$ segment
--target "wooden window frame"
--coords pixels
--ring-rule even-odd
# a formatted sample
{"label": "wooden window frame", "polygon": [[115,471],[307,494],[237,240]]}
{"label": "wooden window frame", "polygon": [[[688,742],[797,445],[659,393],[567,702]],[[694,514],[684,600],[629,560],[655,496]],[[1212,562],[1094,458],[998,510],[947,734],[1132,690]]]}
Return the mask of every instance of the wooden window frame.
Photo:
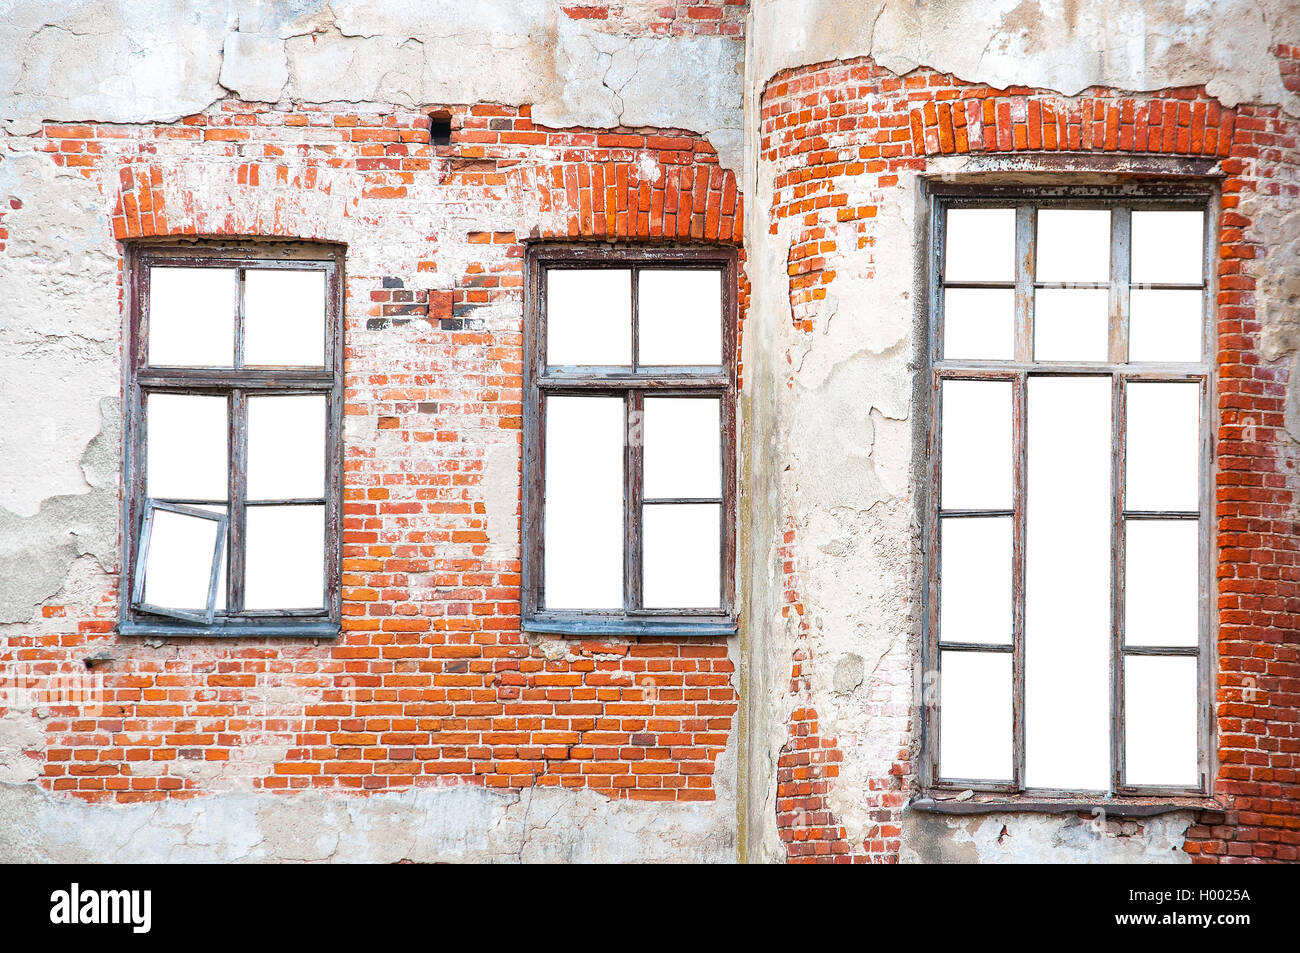
{"label": "wooden window frame", "polygon": [[[341,623],[342,423],[343,393],[343,250],[340,246],[303,242],[197,242],[178,244],[132,244],[126,248],[127,326],[124,342],[124,391],[126,398],[124,461],[122,593],[118,629],[122,635],[199,636],[295,636],[331,639],[339,634]],[[325,505],[323,609],[219,611],[210,623],[152,613],[134,602],[143,581],[138,579],[142,523],[147,502],[145,480],[145,394],[152,393],[223,396],[228,397],[228,451],[233,461],[228,471],[227,607],[243,605],[245,505],[301,504]],[[152,267],[237,268],[235,335],[236,355],[233,368],[152,366],[147,363],[150,273]],[[325,492],[322,498],[246,502],[247,400],[250,396],[320,395],[327,399]],[[242,367],[244,274],[257,270],[323,270],[326,279],[325,354],[323,367],[279,366]],[[168,500],[172,506],[207,502]]]}
{"label": "wooden window frame", "polygon": [[[1215,179],[1185,179],[1091,186],[976,186],[934,182],[928,186],[928,386],[927,475],[923,527],[925,566],[923,629],[923,738],[920,780],[923,794],[968,790],[1002,796],[1009,806],[1035,798],[1085,800],[1088,804],[1159,798],[1208,798],[1215,771],[1214,730],[1212,710],[1216,619],[1211,593],[1214,578],[1213,437],[1215,430],[1215,324],[1217,229],[1220,190]],[[1027,449],[1026,428],[1027,381],[1030,376],[1085,376],[1110,378],[1112,388],[1110,678],[1110,769],[1108,792],[1032,788],[1025,786],[1025,569]],[[1013,518],[1012,640],[1007,646],[939,642],[939,558],[942,386],[944,380],[998,380],[1013,384],[1013,507],[1005,513]],[[1112,210],[1109,288],[1109,351],[1107,362],[1034,361],[1032,351],[1035,289],[1080,283],[1035,281],[1037,208],[1104,208]],[[1128,363],[1131,210],[1200,210],[1206,213],[1201,284],[1197,285],[1142,284],[1145,289],[1197,287],[1202,290],[1202,356],[1198,363]],[[945,210],[974,207],[1016,208],[1016,270],[1014,282],[953,282],[962,287],[1013,287],[1016,295],[1013,360],[947,360],[943,358]],[[1197,511],[1136,513],[1123,508],[1127,384],[1150,382],[1195,382],[1201,386],[1199,497]],[[1127,646],[1124,633],[1125,523],[1130,518],[1198,518],[1199,522],[1199,634],[1195,647]],[[1199,784],[1190,787],[1128,784],[1125,777],[1124,659],[1137,656],[1194,656],[1197,660],[1197,748]],[[1012,657],[1012,780],[944,779],[939,774],[939,675],[941,651],[1009,652]]]}
{"label": "wooden window frame", "polygon": [[[525,631],[580,635],[671,635],[704,636],[731,635],[736,632],[735,593],[736,431],[737,251],[715,246],[601,244],[536,244],[527,248],[525,276],[524,456],[522,625]],[[642,448],[633,441],[624,439],[624,604],[621,610],[556,610],[543,608],[544,482],[545,416],[542,403],[545,396],[621,396],[628,414],[640,412],[645,396],[717,397],[721,402],[722,499],[720,509],[721,609],[648,609],[640,606]],[[620,269],[632,271],[632,364],[628,366],[546,366],[546,276],[549,269],[568,267]],[[639,321],[637,296],[639,271],[657,267],[720,269],[722,274],[723,365],[652,367],[636,364]]]}

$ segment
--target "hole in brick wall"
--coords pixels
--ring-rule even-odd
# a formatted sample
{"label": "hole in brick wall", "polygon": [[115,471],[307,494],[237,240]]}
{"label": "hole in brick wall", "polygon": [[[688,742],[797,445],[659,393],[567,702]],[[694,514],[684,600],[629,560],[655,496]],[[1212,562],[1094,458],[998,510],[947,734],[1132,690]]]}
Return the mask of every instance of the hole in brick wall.
{"label": "hole in brick wall", "polygon": [[430,114],[430,132],[432,144],[436,146],[445,146],[451,143],[452,121],[450,113],[446,111],[440,111]]}

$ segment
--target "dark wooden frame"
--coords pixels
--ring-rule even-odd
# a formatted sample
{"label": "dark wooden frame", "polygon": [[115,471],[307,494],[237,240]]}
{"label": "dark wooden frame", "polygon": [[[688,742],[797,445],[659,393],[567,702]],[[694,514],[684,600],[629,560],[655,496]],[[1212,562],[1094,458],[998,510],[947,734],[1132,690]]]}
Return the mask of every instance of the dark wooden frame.
{"label": "dark wooden frame", "polygon": [[[523,626],[525,630],[561,634],[731,635],[736,632],[735,599],[736,446],[735,433],[737,318],[737,252],[733,249],[715,246],[538,244],[528,247],[525,272],[524,463],[523,526]],[[702,501],[720,504],[721,609],[645,609],[641,604],[641,507],[642,447],[624,437],[624,604],[622,610],[564,611],[543,609],[543,590],[545,397],[562,395],[615,396],[623,398],[627,415],[639,413],[645,396],[717,397],[721,403],[722,498]],[[609,367],[546,366],[546,276],[549,269],[576,268],[632,270],[632,365]],[[639,319],[638,276],[642,270],[656,267],[722,270],[723,365],[653,367],[637,365]],[[660,502],[697,502],[693,500],[656,500]]]}
{"label": "dark wooden frame", "polygon": [[[1104,798],[1208,796],[1215,769],[1212,711],[1215,619],[1209,594],[1213,578],[1214,529],[1211,503],[1215,421],[1214,320],[1219,189],[1212,179],[1182,179],[1080,187],[968,186],[935,183],[928,187],[929,243],[928,263],[930,414],[926,442],[928,465],[923,542],[926,559],[923,624],[924,672],[940,672],[941,651],[1011,652],[1013,773],[1012,780],[942,778],[939,772],[939,695],[937,683],[927,677],[923,707],[922,791],[969,790],[1021,797],[1097,797],[1099,793],[1025,787],[1025,589],[1026,395],[1029,376],[1104,376],[1112,381],[1112,523],[1111,527],[1110,784]],[[940,512],[942,385],[943,380],[1004,380],[1013,384],[1013,509],[997,512],[1013,517],[1013,631],[1010,645],[941,644],[939,622],[939,518],[978,514]],[[1111,208],[1112,215],[1108,361],[1082,363],[1033,361],[1032,351],[1035,289],[1086,284],[1035,281],[1037,208]],[[1202,292],[1202,359],[1192,364],[1127,362],[1131,210],[1183,209],[1205,211],[1202,281],[1199,285],[1142,284],[1139,288],[1199,288]],[[1132,513],[1124,508],[1125,393],[1129,382],[1196,382],[1201,386],[1199,511]],[[1199,638],[1195,647],[1127,646],[1124,640],[1124,558],[1126,521],[1141,518],[1198,519],[1199,523]],[[1198,784],[1192,787],[1131,785],[1125,780],[1124,660],[1142,655],[1193,656],[1197,659]],[[965,207],[1016,208],[1016,272],[1014,282],[956,282],[946,286],[943,279],[946,209]],[[951,287],[1015,287],[1015,341],[1013,360],[944,360],[943,355],[943,289]]]}
{"label": "dark wooden frame", "polygon": [[[122,600],[118,630],[125,635],[243,636],[254,635],[333,637],[339,633],[341,616],[341,546],[343,354],[343,250],[338,246],[298,242],[199,242],[137,243],[126,248],[128,325],[124,345],[124,391],[126,396],[123,519],[123,592],[136,593],[142,522],[146,502],[144,458],[146,433],[145,394],[158,393],[224,396],[229,400],[228,425],[228,501],[168,500],[169,505],[226,504],[228,509],[227,607],[206,624],[163,616],[129,599]],[[237,268],[234,367],[152,367],[147,361],[151,267]],[[246,505],[324,505],[325,515],[323,609],[242,610],[245,509]],[[250,501],[246,500],[247,402],[250,396],[320,395],[326,399],[325,494],[323,498]],[[243,301],[245,272],[258,269],[323,271],[326,281],[325,355],[322,367],[243,367]]]}

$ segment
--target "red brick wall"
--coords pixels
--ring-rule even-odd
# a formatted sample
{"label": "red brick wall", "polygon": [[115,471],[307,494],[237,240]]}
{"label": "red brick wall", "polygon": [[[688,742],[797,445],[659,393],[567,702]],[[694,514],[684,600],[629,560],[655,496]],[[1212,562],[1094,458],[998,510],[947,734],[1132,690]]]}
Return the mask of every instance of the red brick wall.
{"label": "red brick wall", "polygon": [[[1286,366],[1262,361],[1250,261],[1267,256],[1240,205],[1244,196],[1297,195],[1300,123],[1272,107],[1224,108],[1198,88],[1139,95],[1094,88],[1072,98],[1029,88],[994,89],[921,68],[902,78],[861,59],[791,70],[770,81],[761,102],[761,158],[773,166],[775,191],[767,214],[772,235],[783,220],[794,223],[788,263],[790,305],[796,331],[810,335],[817,326],[820,303],[835,280],[834,257],[846,240],[874,251],[873,218],[902,173],[925,172],[934,156],[985,153],[1159,154],[1218,157],[1226,174],[1219,254],[1217,484],[1219,663],[1216,703],[1220,768],[1213,792],[1230,807],[1221,815],[1207,813],[1189,833],[1185,849],[1201,861],[1236,858],[1296,860],[1300,834],[1300,529],[1297,520],[1299,448],[1283,430]],[[895,761],[879,761],[870,789],[863,792],[874,827],[852,843],[826,801],[843,758],[834,738],[821,738],[805,675],[811,651],[803,624],[792,664],[790,736],[778,766],[777,827],[791,859],[896,860],[903,806],[915,781],[907,749],[918,741],[910,725],[883,706],[871,744],[880,752],[901,746]],[[791,522],[784,539],[787,611],[803,615],[798,590],[797,542]],[[910,672],[895,665],[876,677],[879,692],[911,685]],[[1277,49],[1286,81],[1300,84],[1295,48]]]}
{"label": "red brick wall", "polygon": [[545,128],[532,123],[528,107],[477,106],[453,109],[453,144],[430,146],[427,115],[401,109],[373,115],[310,107],[285,111],[230,101],[171,125],[47,124],[28,144],[101,186],[105,230],[120,240],[159,235],[262,236],[347,240],[343,633],[336,643],[278,639],[181,640],[160,646],[114,636],[118,596],[112,588],[77,604],[45,606],[42,621],[4,644],[0,660],[45,675],[87,676],[83,657],[103,651],[101,704],[55,702],[44,722],[46,747],[31,751],[44,786],[87,799],[150,800],[233,788],[377,790],[460,782],[511,789],[535,784],[589,788],[612,797],[688,801],[715,799],[714,767],[731,734],[738,697],[727,639],[530,640],[520,632],[520,551],[489,538],[483,460],[492,451],[518,461],[522,418],[522,241],[527,238],[661,240],[740,243],[742,210],[735,179],[702,137],[674,130]]}
{"label": "red brick wall", "polygon": [[655,35],[719,35],[739,38],[743,35],[749,0],[661,0],[657,3],[634,4],[625,0],[606,0],[602,2],[564,4],[562,9],[569,18],[592,21],[609,31],[634,34],[649,33]]}

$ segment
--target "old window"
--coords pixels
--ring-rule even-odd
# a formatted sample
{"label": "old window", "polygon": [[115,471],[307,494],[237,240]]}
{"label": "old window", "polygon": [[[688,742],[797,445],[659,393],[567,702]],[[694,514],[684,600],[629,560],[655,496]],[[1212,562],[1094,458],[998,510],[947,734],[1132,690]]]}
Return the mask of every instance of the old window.
{"label": "old window", "polygon": [[127,495],[124,503],[126,594],[120,628],[125,634],[292,634],[328,636],[338,632],[341,369],[341,257],[331,248],[293,244],[232,246],[197,243],[180,247],[138,246],[130,254],[130,323],[128,339]]}
{"label": "old window", "polygon": [[726,249],[582,247],[535,247],[529,253],[525,431],[525,627],[533,631],[716,634],[733,633],[734,401],[735,255]]}
{"label": "old window", "polygon": [[1033,195],[939,191],[932,199],[932,268],[930,488],[926,534],[929,570],[926,704],[930,784],[988,791],[1119,795],[1204,793],[1209,772],[1210,516],[1210,268],[1212,195],[1165,188],[1164,192],[1072,191]]}

